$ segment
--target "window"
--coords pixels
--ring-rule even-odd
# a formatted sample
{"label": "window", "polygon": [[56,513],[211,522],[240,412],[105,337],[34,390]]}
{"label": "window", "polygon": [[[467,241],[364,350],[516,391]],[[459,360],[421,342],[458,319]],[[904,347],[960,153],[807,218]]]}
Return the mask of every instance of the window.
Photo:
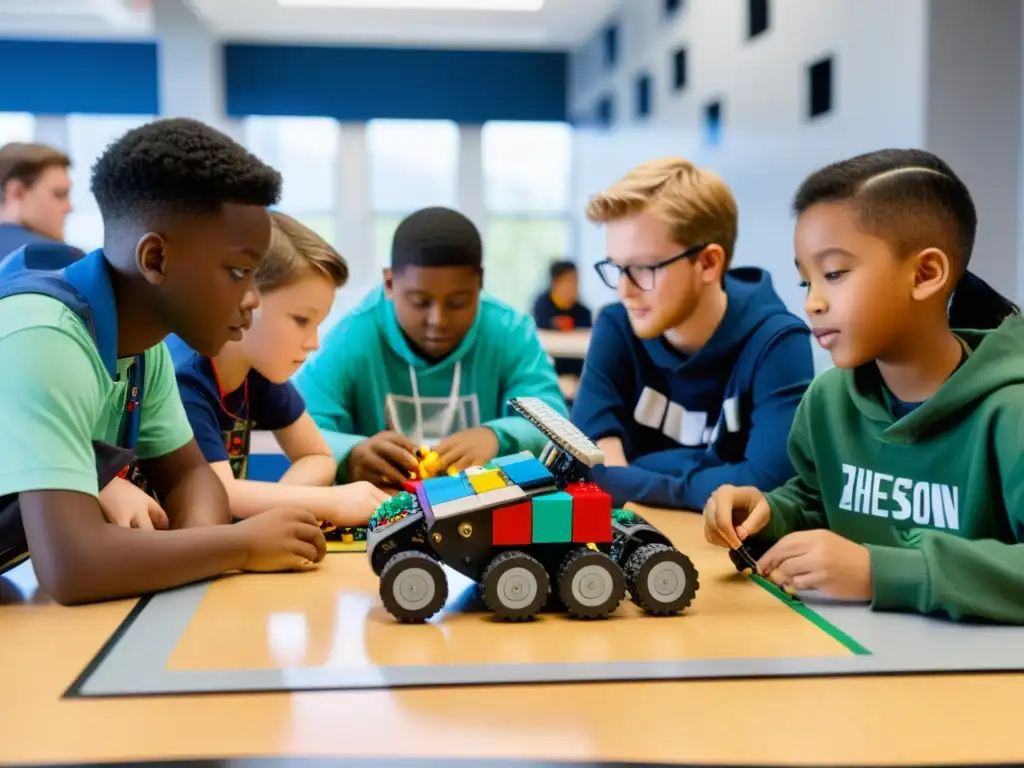
{"label": "window", "polygon": [[492,122],[485,124],[482,133],[482,160],[485,202],[488,216],[484,234],[485,254],[485,287],[489,293],[522,311],[530,312],[535,295],[546,283],[549,264],[554,260],[570,257],[572,249],[571,200],[571,168],[573,152],[572,129],[564,123],[512,123]]}
{"label": "window", "polygon": [[308,226],[330,243],[336,244],[335,211],[338,199],[336,184],[338,154],[340,150],[340,129],[337,122],[328,118],[250,117],[244,120],[244,142],[248,149],[282,174],[282,193],[279,208]]}
{"label": "window", "polygon": [[376,249],[376,265],[381,268],[389,263],[391,238],[400,221],[409,213],[428,206],[457,207],[459,136],[458,126],[452,121],[412,120],[374,120],[367,124],[367,149],[370,166],[370,191]]}
{"label": "window", "polygon": [[637,118],[643,119],[650,116],[652,107],[651,100],[651,78],[650,74],[644,73],[637,77],[635,83],[635,110]]}
{"label": "window", "polygon": [[687,82],[687,50],[684,48],[679,48],[672,55],[673,89],[677,92],[685,89]]}
{"label": "window", "polygon": [[34,138],[35,123],[34,116],[28,113],[8,112],[0,112],[0,146],[13,142],[32,142]]}
{"label": "window", "polygon": [[618,27],[615,25],[610,25],[603,30],[602,37],[603,61],[606,69],[614,68],[618,57]]}
{"label": "window", "polygon": [[832,77],[833,71],[832,58],[829,57],[811,64],[808,70],[808,85],[809,89],[808,100],[809,117],[813,118],[830,112],[832,108]]}
{"label": "window", "polygon": [[606,95],[599,100],[596,111],[597,122],[600,126],[605,128],[609,128],[613,125],[614,119],[614,103],[612,95]]}
{"label": "window", "polygon": [[769,26],[769,0],[748,0],[748,38],[753,38],[767,31]]}
{"label": "window", "polygon": [[722,122],[722,103],[719,99],[706,104],[704,111],[705,137],[706,143],[713,146],[719,144],[721,140]]}
{"label": "window", "polygon": [[561,123],[514,123],[488,122],[482,129],[482,159],[484,182],[485,203],[488,210],[496,212],[562,212],[569,209],[570,181],[572,154],[572,131],[568,125]]}
{"label": "window", "polygon": [[65,242],[89,252],[103,245],[103,226],[98,207],[90,189],[92,166],[109,145],[131,130],[153,120],[156,116],[138,115],[94,115],[72,114],[67,117],[68,153],[73,163],[70,169],[72,211],[66,219],[65,228]]}

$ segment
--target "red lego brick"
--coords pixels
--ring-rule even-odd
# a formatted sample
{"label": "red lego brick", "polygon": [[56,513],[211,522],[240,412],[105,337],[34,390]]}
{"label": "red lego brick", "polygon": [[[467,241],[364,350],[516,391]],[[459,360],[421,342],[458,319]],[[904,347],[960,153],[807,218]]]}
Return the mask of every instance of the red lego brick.
{"label": "red lego brick", "polygon": [[532,504],[528,501],[496,509],[492,516],[492,543],[496,546],[510,546],[529,545],[532,540]]}
{"label": "red lego brick", "polygon": [[577,543],[607,543],[612,541],[612,505],[610,496],[594,483],[573,483],[566,486],[565,491],[573,497],[573,521],[572,540]]}
{"label": "red lego brick", "polygon": [[419,485],[423,482],[419,480],[404,480],[402,483],[402,487],[404,491],[414,494],[416,494]]}

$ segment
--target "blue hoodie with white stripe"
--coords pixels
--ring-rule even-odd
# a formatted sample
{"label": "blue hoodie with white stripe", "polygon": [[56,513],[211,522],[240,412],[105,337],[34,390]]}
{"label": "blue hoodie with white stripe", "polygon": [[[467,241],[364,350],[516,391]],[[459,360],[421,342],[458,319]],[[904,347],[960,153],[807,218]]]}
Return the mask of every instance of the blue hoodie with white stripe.
{"label": "blue hoodie with white stripe", "polygon": [[767,272],[756,268],[735,268],[726,274],[727,309],[721,324],[704,347],[688,357],[675,349],[662,338],[640,339],[633,333],[625,308],[619,303],[602,310],[595,324],[572,415],[573,422],[594,441],[613,436],[621,439],[629,467],[596,467],[593,479],[609,492],[617,505],[632,501],[653,506],[701,510],[712,492],[724,484],[756,486],[768,492],[795,474],[787,453],[787,440],[798,403],[814,376],[809,327],[789,311],[776,293]]}

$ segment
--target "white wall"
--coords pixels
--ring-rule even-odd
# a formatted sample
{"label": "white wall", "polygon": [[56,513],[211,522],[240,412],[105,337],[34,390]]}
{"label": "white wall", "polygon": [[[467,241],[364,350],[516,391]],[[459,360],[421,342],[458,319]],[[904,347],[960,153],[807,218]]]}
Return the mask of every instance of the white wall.
{"label": "white wall", "polygon": [[1024,244],[1020,228],[1024,209],[1022,150],[1022,128],[1024,73],[1021,42],[1024,37],[1024,4],[1019,0],[990,0],[966,3],[961,0],[931,0],[928,13],[928,70],[925,145],[945,159],[971,188],[980,219],[971,269],[1009,296],[1024,299]]}
{"label": "white wall", "polygon": [[[925,137],[926,0],[770,0],[770,29],[753,40],[747,40],[747,0],[687,0],[677,18],[663,22],[660,0],[626,0],[615,18],[620,19],[619,62],[610,76],[602,74],[600,40],[590,43],[572,57],[570,105],[576,114],[590,114],[602,93],[614,92],[616,124],[611,132],[581,131],[577,139],[576,210],[580,212],[580,262],[587,265],[603,257],[602,233],[583,219],[582,211],[588,197],[639,161],[666,154],[683,155],[722,174],[739,201],[740,219],[736,264],[761,266],[771,271],[777,289],[792,310],[803,316],[803,298],[792,262],[792,219],[789,209],[793,193],[806,174],[831,161],[884,146],[920,146]],[[810,122],[806,118],[806,64],[831,54],[833,58],[833,113]],[[703,104],[717,95],[724,99],[723,139],[718,146],[705,146],[702,135]],[[641,123],[634,119],[633,84],[637,71],[648,68],[654,77],[652,117]],[[688,86],[682,93],[671,93],[671,54],[680,43],[688,46]],[[597,306],[614,298],[587,269],[582,286],[588,301]],[[827,355],[817,349],[819,368],[829,364]]]}

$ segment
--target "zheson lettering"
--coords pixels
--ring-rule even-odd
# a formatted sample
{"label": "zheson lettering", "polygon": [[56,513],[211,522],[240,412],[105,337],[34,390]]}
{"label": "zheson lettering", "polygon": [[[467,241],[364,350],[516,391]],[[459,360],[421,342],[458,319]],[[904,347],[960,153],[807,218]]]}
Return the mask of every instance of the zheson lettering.
{"label": "zheson lettering", "polygon": [[954,485],[922,481],[847,464],[843,464],[844,483],[839,508],[847,511],[900,521],[911,521],[916,525],[954,531],[959,530],[959,488]]}

